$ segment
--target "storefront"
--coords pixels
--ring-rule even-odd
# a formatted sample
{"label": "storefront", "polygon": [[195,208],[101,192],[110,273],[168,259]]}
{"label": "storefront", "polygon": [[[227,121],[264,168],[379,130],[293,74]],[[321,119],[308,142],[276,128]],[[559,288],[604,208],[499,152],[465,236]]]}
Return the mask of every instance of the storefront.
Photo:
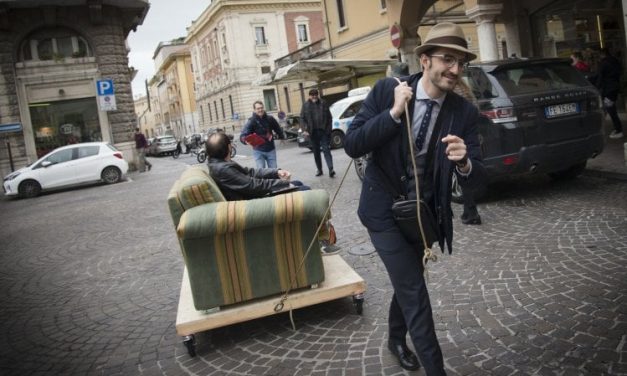
{"label": "storefront", "polygon": [[29,107],[32,127],[34,132],[37,157],[41,157],[53,149],[64,145],[85,142],[102,141],[102,135],[98,117],[98,110],[95,98],[84,98],[73,100],[59,101],[47,103],[31,103]]}
{"label": "storefront", "polygon": [[625,34],[621,1],[613,0],[603,2],[584,0],[559,0],[537,11],[531,15],[531,22],[534,40],[534,56],[557,57],[569,57],[573,52],[578,51],[582,53],[586,61],[595,72],[599,57],[599,48],[608,48],[620,61],[625,61]]}
{"label": "storefront", "polygon": [[[97,141],[110,142],[123,151],[126,159],[132,163],[134,156],[133,131],[136,125],[130,82],[134,71],[129,69],[126,36],[142,23],[150,4],[146,0],[102,0],[96,1],[80,0],[69,2],[62,0],[22,0],[2,5],[5,17],[0,19],[0,54],[6,58],[0,73],[0,126],[16,125],[11,132],[2,132],[0,146],[0,176],[30,163],[57,147],[74,143]],[[107,99],[116,101],[116,106],[99,106],[97,99],[106,95],[97,91],[97,82],[111,81],[112,94],[107,93]]]}

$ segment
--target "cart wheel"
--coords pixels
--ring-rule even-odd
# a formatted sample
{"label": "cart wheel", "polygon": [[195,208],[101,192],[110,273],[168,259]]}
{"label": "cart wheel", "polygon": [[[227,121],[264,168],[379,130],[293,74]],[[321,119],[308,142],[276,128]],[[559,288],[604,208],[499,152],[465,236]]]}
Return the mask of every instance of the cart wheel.
{"label": "cart wheel", "polygon": [[355,308],[357,314],[361,315],[363,311],[363,305],[364,299],[363,294],[358,294],[353,296],[353,304]]}
{"label": "cart wheel", "polygon": [[196,356],[195,344],[196,346],[195,338],[193,334],[184,337],[183,343],[186,347],[191,358]]}

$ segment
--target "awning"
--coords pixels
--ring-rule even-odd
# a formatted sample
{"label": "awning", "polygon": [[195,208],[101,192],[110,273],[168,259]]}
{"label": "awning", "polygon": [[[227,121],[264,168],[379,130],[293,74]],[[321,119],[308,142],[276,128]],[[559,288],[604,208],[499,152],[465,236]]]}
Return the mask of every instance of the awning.
{"label": "awning", "polygon": [[263,79],[255,80],[255,84],[260,86],[267,85],[275,85],[291,81],[316,81],[320,87],[333,86],[347,81],[353,78],[358,78],[369,75],[379,73],[385,73],[388,66],[396,63],[396,60],[313,60],[302,60],[273,71],[271,80]]}

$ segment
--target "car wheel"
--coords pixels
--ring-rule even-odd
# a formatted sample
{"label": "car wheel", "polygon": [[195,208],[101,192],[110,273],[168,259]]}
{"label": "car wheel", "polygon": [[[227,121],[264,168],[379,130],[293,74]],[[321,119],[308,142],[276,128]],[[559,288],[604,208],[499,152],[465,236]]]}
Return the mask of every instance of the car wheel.
{"label": "car wheel", "polygon": [[331,137],[330,144],[330,148],[333,149],[341,148],[343,144],[344,133],[336,130],[332,132]]}
{"label": "car wheel", "polygon": [[580,175],[584,171],[587,161],[582,163],[578,164],[572,166],[567,169],[560,171],[549,173],[550,177],[556,180],[570,180],[575,178]]}
{"label": "car wheel", "polygon": [[355,158],[353,161],[355,166],[355,170],[360,180],[363,181],[365,175],[365,171],[367,164],[367,159],[363,156],[359,158]]}
{"label": "car wheel", "polygon": [[451,183],[452,187],[451,189],[452,193],[452,201],[456,203],[463,203],[463,192],[461,187],[458,181],[457,175],[454,173],[452,175],[452,179]]}
{"label": "car wheel", "polygon": [[101,174],[101,177],[104,182],[108,184],[112,184],[116,183],[120,181],[122,176],[121,172],[117,167],[109,166],[104,169]]}
{"label": "car wheel", "polygon": [[21,182],[18,188],[18,192],[20,197],[26,198],[30,198],[35,197],[39,195],[41,191],[41,185],[37,181],[33,180],[26,180]]}

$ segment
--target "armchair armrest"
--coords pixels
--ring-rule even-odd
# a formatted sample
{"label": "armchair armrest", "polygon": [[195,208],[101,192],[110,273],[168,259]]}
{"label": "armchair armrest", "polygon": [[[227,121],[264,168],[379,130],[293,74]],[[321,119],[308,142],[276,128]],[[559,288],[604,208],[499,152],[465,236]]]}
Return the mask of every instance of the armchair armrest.
{"label": "armchair armrest", "polygon": [[234,232],[242,231],[254,228],[307,220],[312,220],[316,223],[322,221],[329,202],[329,197],[327,192],[323,190],[311,190],[294,192],[275,196],[243,201],[232,201],[218,202],[200,205],[187,210],[181,217],[177,230],[178,239],[194,239]]}

